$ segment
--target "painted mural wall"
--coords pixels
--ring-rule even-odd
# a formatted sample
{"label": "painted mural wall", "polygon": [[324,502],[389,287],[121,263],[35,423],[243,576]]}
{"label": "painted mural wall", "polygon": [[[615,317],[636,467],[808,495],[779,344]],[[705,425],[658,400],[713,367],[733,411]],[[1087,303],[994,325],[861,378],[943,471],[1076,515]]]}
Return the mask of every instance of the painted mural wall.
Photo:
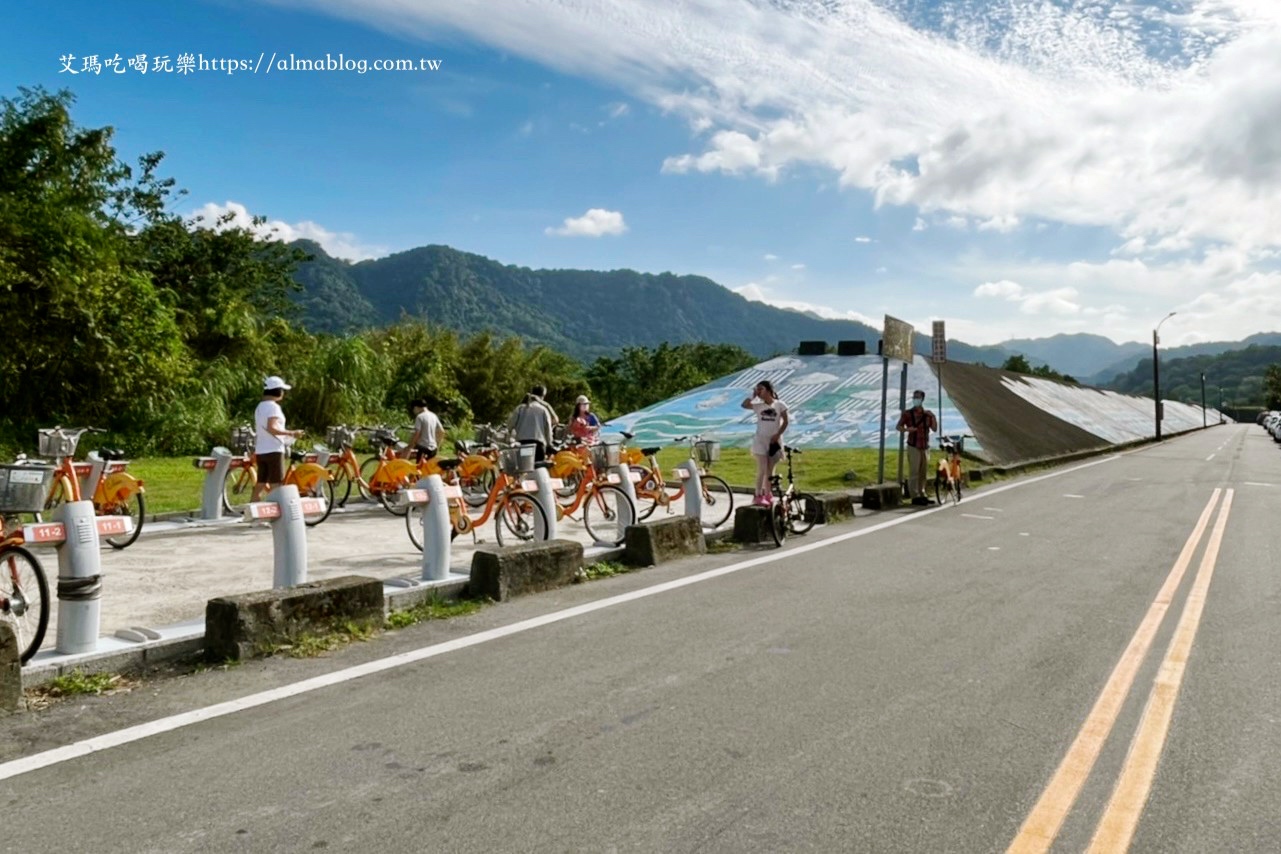
{"label": "painted mural wall", "polygon": [[[724,446],[747,447],[755,430],[754,414],[739,407],[759,380],[769,380],[790,411],[789,443],[808,448],[875,447],[879,446],[882,390],[882,359],[877,356],[824,356],[784,356],[762,363],[646,409],[610,420],[605,433],[626,431],[637,435],[633,444],[671,444],[675,439],[695,433],[720,440]],[[971,432],[944,389],[940,408],[938,382],[927,358],[919,356],[907,368],[907,393],[919,388],[927,393],[927,407],[942,415],[942,428],[948,434]],[[890,362],[887,434],[896,448],[899,435],[893,431],[899,414],[899,396],[903,362]]]}

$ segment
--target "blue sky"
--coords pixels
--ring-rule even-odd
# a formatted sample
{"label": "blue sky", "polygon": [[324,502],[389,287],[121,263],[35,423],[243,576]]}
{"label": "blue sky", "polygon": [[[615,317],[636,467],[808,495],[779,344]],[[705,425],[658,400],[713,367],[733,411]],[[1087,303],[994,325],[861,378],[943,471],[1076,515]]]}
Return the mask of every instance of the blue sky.
{"label": "blue sky", "polygon": [[[1166,344],[1234,338],[1281,328],[1281,205],[1281,5],[1271,0],[1170,0],[1131,4],[1094,0],[946,0],[524,0],[305,0],[256,4],[210,0],[168,4],[17,0],[6,5],[0,92],[11,97],[21,85],[72,89],[81,125],[115,127],[121,156],[165,150],[165,172],[190,192],[177,206],[183,214],[231,210],[268,217],[282,235],[315,238],[333,254],[358,260],[436,242],[528,267],[629,268],[706,275],[752,299],[879,323],[887,312],[928,330],[931,319],[946,319],[950,336],[977,343],[1087,330],[1121,340],[1148,340],[1154,321],[1177,309],[1161,333]],[[437,71],[287,71],[269,59],[311,58],[440,60]],[[251,63],[253,70],[157,73],[154,58],[185,54]],[[150,71],[85,72],[85,60],[141,55]]]}

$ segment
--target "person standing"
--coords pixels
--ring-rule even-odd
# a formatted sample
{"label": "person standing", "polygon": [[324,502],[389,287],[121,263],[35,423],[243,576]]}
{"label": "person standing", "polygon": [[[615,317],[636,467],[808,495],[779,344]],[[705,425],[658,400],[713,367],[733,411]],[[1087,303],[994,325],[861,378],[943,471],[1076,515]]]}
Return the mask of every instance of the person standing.
{"label": "person standing", "polygon": [[590,399],[584,395],[579,395],[575,402],[575,408],[569,426],[569,431],[571,435],[577,438],[585,445],[593,445],[598,441],[601,424],[597,416],[590,411]]}
{"label": "person standing", "polygon": [[753,395],[743,400],[740,407],[755,411],[757,419],[756,429],[751,446],[751,453],[756,461],[757,471],[754,504],[768,506],[773,502],[771,480],[775,466],[782,455],[782,437],[789,424],[788,406],[777,397],[770,381],[763,380],[755,385]]}
{"label": "person standing", "polygon": [[283,483],[284,475],[284,455],[287,449],[287,440],[291,441],[301,436],[303,431],[293,431],[286,429],[285,417],[281,404],[285,392],[293,388],[278,376],[269,376],[264,381],[262,398],[254,412],[255,430],[255,452],[257,477],[250,501],[257,502],[262,494]]}
{"label": "person standing", "polygon": [[540,462],[546,460],[546,452],[552,441],[553,430],[558,420],[548,404],[543,399],[547,391],[545,386],[539,385],[533,387],[522,403],[511,415],[507,425],[515,437],[522,445],[535,445],[535,461]]}
{"label": "person standing", "polygon": [[427,401],[421,398],[413,401],[410,406],[414,419],[414,431],[409,443],[415,454],[415,462],[420,463],[425,459],[430,459],[436,456],[445,439],[445,432],[438,416],[429,409]]}
{"label": "person standing", "polygon": [[921,390],[914,390],[910,407],[903,411],[897,425],[897,430],[901,433],[906,433],[907,454],[909,463],[909,487],[912,505],[927,506],[932,503],[926,495],[926,489],[930,433],[938,431],[938,424],[934,413],[924,408],[925,392]]}

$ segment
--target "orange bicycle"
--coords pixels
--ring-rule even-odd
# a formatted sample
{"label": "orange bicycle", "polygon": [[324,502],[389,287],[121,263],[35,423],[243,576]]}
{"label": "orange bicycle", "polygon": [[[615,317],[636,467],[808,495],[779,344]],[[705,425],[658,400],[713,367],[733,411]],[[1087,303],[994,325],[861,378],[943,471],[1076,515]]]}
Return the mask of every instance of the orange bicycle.
{"label": "orange bicycle", "polygon": [[934,487],[937,502],[941,505],[948,496],[954,504],[961,502],[964,477],[962,454],[964,439],[974,437],[967,434],[939,437],[940,447],[945,455],[939,462],[936,471]]}
{"label": "orange bicycle", "polygon": [[582,522],[588,533],[596,542],[620,545],[625,538],[618,530],[617,523],[623,507],[629,508],[631,520],[637,520],[635,503],[620,486],[616,485],[617,476],[608,470],[619,464],[619,445],[600,443],[592,446],[580,445],[556,453],[549,468],[551,476],[565,478],[566,488],[556,490],[556,510],[558,519],[570,517],[582,507]]}
{"label": "orange bicycle", "polygon": [[[305,516],[305,524],[311,528],[328,519],[334,505],[334,486],[330,472],[315,462],[316,454],[293,450],[286,442],[288,460],[282,483],[296,486],[301,497],[315,497],[325,499],[324,513]],[[256,458],[252,451],[252,431],[245,426],[233,431],[232,444],[241,456],[226,473],[223,484],[223,505],[229,514],[240,512],[249,500],[257,483],[257,471]]]}
{"label": "orange bicycle", "polygon": [[[690,460],[694,461],[700,476],[702,507],[702,526],[710,529],[719,527],[731,517],[734,504],[733,494],[727,482],[709,471],[711,464],[719,460],[720,442],[713,440],[704,440],[701,436],[691,435],[673,440],[688,443],[690,447]],[[637,461],[637,449],[625,449],[631,470],[640,476],[639,482],[634,485],[641,520],[648,519],[660,506],[672,513],[672,504],[685,496],[685,480],[670,484],[664,478],[657,457],[660,447],[639,449],[640,460],[648,459],[648,466]],[[633,434],[622,433],[626,440],[633,438]]]}
{"label": "orange bicycle", "polygon": [[[462,533],[473,532],[495,515],[495,534],[498,545],[504,545],[504,532],[519,541],[529,541],[537,535],[545,536],[548,526],[547,514],[530,493],[523,480],[523,472],[532,462],[532,447],[503,448],[496,466],[488,457],[440,460],[436,463],[445,482],[455,482],[457,472],[469,462],[474,466],[489,466],[493,475],[493,484],[477,516],[469,515],[467,501],[462,497],[450,500],[451,540]],[[422,505],[408,505],[405,514],[408,535],[417,549],[422,550]]]}
{"label": "orange bicycle", "polygon": [[47,496],[43,510],[47,512],[68,501],[79,501],[86,494],[92,500],[96,516],[127,516],[132,518],[132,529],[127,533],[105,539],[113,548],[124,549],[136,541],[144,524],[146,506],[143,482],[126,471],[128,463],[123,452],[116,449],[104,449],[91,453],[87,461],[75,462],[74,457],[81,436],[85,433],[106,433],[102,428],[63,428],[59,427],[38,430],[40,457],[50,458],[58,472]]}
{"label": "orange bicycle", "polygon": [[52,466],[21,461],[13,464],[0,465],[0,619],[12,625],[17,638],[20,663],[25,664],[34,656],[43,642],[50,615],[50,595],[47,577],[38,559],[26,547],[21,525],[11,527],[17,514],[39,514],[53,485],[58,470]]}

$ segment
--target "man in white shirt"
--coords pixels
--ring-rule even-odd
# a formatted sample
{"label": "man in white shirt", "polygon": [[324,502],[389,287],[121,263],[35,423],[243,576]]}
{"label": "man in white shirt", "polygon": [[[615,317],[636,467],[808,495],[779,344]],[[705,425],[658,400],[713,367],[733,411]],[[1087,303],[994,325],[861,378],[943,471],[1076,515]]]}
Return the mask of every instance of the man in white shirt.
{"label": "man in white shirt", "polygon": [[302,431],[291,431],[286,429],[284,412],[280,405],[285,392],[291,388],[280,376],[269,376],[264,382],[262,399],[255,410],[254,419],[256,431],[255,450],[257,477],[250,501],[255,503],[266,492],[282,483],[284,478],[284,457],[288,443],[302,435]]}
{"label": "man in white shirt", "polygon": [[411,411],[415,414],[414,432],[409,444],[414,450],[417,463],[436,456],[445,439],[445,432],[438,416],[430,410],[426,400],[421,398],[411,402]]}

